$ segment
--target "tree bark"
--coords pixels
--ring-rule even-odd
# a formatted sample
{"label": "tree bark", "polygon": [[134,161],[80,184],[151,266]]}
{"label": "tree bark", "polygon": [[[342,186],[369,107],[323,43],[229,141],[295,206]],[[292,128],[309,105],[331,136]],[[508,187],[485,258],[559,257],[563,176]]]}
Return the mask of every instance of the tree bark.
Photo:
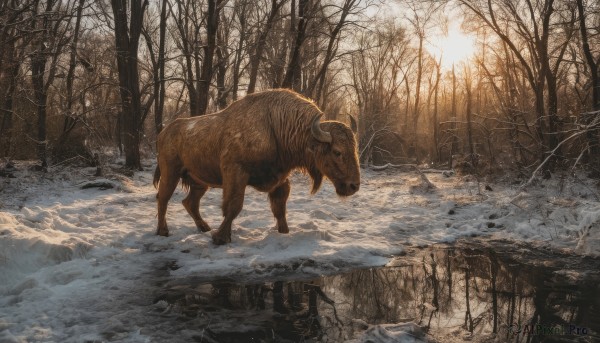
{"label": "tree bark", "polygon": [[475,150],[473,140],[472,114],[472,86],[471,75],[470,70],[465,70],[465,78],[466,100],[466,109],[467,131],[468,141],[471,166],[473,168],[472,172],[476,173],[477,161],[475,154]]}
{"label": "tree bark", "polygon": [[244,59],[243,57],[244,53],[244,46],[247,40],[247,15],[246,11],[248,7],[248,0],[242,0],[241,4],[237,3],[233,4],[237,11],[237,15],[240,27],[239,32],[239,38],[237,47],[235,53],[232,75],[232,87],[231,91],[232,95],[232,101],[236,101],[238,98],[239,83],[241,75],[241,65]]}
{"label": "tree bark", "polygon": [[226,89],[225,83],[225,79],[227,71],[227,66],[228,62],[227,53],[225,52],[226,48],[225,44],[216,49],[217,61],[217,73],[216,77],[217,95],[217,106],[219,110],[223,109],[227,107],[227,99],[228,93]]}
{"label": "tree bark", "polygon": [[73,88],[77,58],[77,52],[83,7],[85,0],[79,0],[76,17],[76,21],[71,46],[69,65],[66,80],[66,104],[64,110],[64,114],[63,129],[59,141],[64,140],[68,135],[70,131],[74,128],[78,121],[78,117],[72,111],[73,105],[74,103]]}
{"label": "tree bark", "polygon": [[[311,83],[306,91],[308,95],[313,95],[313,99],[318,102],[319,102],[323,95],[323,91],[328,69],[335,56],[339,42],[339,37],[342,29],[347,23],[347,17],[350,11],[355,7],[357,0],[345,0],[344,4],[341,9],[340,18],[329,35],[329,39],[323,63],[315,77],[315,82]],[[316,84],[316,91],[312,94],[315,86]]]}
{"label": "tree bark", "polygon": [[418,130],[418,122],[420,114],[420,102],[421,86],[423,70],[423,50],[424,32],[420,32],[418,37],[419,41],[418,53],[417,60],[417,77],[415,91],[415,99],[413,111],[413,135],[414,152],[417,165],[420,163],[419,151]]}
{"label": "tree bark", "polygon": [[45,78],[46,66],[50,52],[47,51],[47,44],[46,40],[50,32],[50,14],[53,10],[54,4],[53,0],[47,0],[45,10],[42,21],[40,37],[37,43],[36,49],[31,57],[31,77],[34,94],[34,98],[37,116],[37,156],[40,161],[42,170],[46,171],[48,166],[47,155],[47,132],[46,128],[47,110],[47,89],[45,86]]}
{"label": "tree bark", "polygon": [[194,61],[197,60],[195,43],[197,41],[195,36],[190,37],[191,34],[197,34],[198,29],[190,28],[190,18],[193,17],[190,8],[190,2],[182,1],[177,1],[177,9],[176,13],[171,12],[175,18],[175,22],[181,39],[180,45],[185,63],[184,67],[185,81],[184,80],[185,86],[188,92],[189,106],[191,117],[195,114],[199,113],[198,106],[198,98],[197,89],[195,85],[194,71],[195,67]]}
{"label": "tree bark", "polygon": [[13,104],[14,94],[16,89],[20,66],[21,64],[18,59],[15,51],[14,40],[8,44],[8,54],[9,64],[5,75],[9,78],[4,80],[7,84],[6,92],[4,94],[4,100],[1,106],[0,111],[2,114],[2,122],[0,126],[0,147],[3,151],[0,151],[0,156],[7,157],[11,155],[12,142],[13,116]]}
{"label": "tree bark", "polygon": [[207,106],[208,108],[210,85],[213,74],[213,61],[216,45],[216,37],[219,23],[220,1],[216,0],[208,0],[208,8],[206,20],[207,38],[207,42],[204,48],[203,62],[200,77],[198,81],[198,110],[196,113],[192,113],[192,116],[202,115],[206,114]]}
{"label": "tree bark", "polygon": [[[596,61],[590,48],[588,31],[586,20],[586,15],[583,0],[576,0],[577,5],[582,48],[586,62],[590,70],[590,75],[592,91],[592,109],[595,113],[589,118],[586,118],[586,122],[590,123],[596,118],[600,116],[600,103],[600,71],[599,67],[600,63],[600,59]],[[590,156],[596,156],[591,159],[595,159],[600,155],[600,129],[588,130],[587,138],[590,149]]]}
{"label": "tree bark", "polygon": [[165,46],[167,17],[168,19],[167,10],[167,0],[162,0],[159,28],[159,38],[158,63],[158,78],[155,82],[154,90],[156,98],[154,104],[155,124],[155,128],[157,135],[162,130],[163,124],[163,117],[165,93],[166,93],[165,86]]}
{"label": "tree bark", "polygon": [[[288,63],[285,76],[281,86],[284,88],[290,88],[300,92],[301,70],[301,52],[302,46],[306,38],[306,31],[308,18],[307,17],[310,0],[299,0],[298,7],[298,21],[294,43],[290,54],[289,63]],[[295,8],[292,8],[292,12],[295,12]]]}
{"label": "tree bark", "polygon": [[122,106],[121,119],[125,157],[125,164],[128,168],[141,170],[140,152],[141,120],[142,114],[139,84],[138,63],[138,51],[139,39],[142,31],[144,12],[147,5],[147,0],[130,0],[130,23],[128,28],[127,0],[110,0],[114,16],[114,25],[116,49],[116,54],[119,78],[120,94]]}
{"label": "tree bark", "polygon": [[271,9],[268,16],[265,24],[265,28],[261,32],[257,41],[256,46],[250,60],[250,65],[249,82],[247,90],[247,95],[255,92],[257,78],[259,66],[261,61],[265,46],[268,35],[272,29],[276,17],[279,11],[285,0],[279,1],[275,0],[271,0]]}
{"label": "tree bark", "polygon": [[448,168],[451,169],[453,168],[453,156],[457,151],[458,147],[457,130],[457,122],[456,101],[457,103],[456,94],[456,79],[455,68],[453,64],[452,69],[452,88],[451,121],[451,145],[449,157],[449,161]]}
{"label": "tree bark", "polygon": [[436,63],[436,80],[434,84],[434,93],[433,116],[433,140],[435,156],[435,160],[439,162],[440,161],[439,140],[439,129],[438,106],[438,99],[439,83],[441,76],[441,70],[440,72],[441,64],[441,58],[440,61]]}

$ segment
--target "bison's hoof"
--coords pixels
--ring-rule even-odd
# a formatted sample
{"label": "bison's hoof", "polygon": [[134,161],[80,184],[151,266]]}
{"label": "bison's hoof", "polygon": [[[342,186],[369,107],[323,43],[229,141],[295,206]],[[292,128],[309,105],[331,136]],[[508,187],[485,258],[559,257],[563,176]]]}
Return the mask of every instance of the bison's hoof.
{"label": "bison's hoof", "polygon": [[211,231],[211,229],[209,225],[204,222],[199,222],[201,223],[196,222],[197,229],[202,232],[206,232]]}
{"label": "bison's hoof", "polygon": [[277,225],[278,232],[284,234],[285,234],[289,233],[289,229],[287,225]]}
{"label": "bison's hoof", "polygon": [[216,245],[223,245],[229,243],[231,243],[231,237],[223,237],[219,235],[216,234],[212,236],[213,240],[213,243]]}
{"label": "bison's hoof", "polygon": [[168,229],[158,229],[156,234],[160,236],[168,237],[169,236],[169,232]]}

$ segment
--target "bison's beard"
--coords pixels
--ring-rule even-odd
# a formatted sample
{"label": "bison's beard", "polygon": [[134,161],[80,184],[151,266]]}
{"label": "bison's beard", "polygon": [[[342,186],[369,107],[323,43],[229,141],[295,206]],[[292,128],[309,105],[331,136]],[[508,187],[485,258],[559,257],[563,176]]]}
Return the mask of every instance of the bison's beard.
{"label": "bison's beard", "polygon": [[322,183],[323,178],[323,174],[315,167],[312,167],[307,170],[313,182],[313,185],[311,190],[311,194],[315,194],[319,189]]}

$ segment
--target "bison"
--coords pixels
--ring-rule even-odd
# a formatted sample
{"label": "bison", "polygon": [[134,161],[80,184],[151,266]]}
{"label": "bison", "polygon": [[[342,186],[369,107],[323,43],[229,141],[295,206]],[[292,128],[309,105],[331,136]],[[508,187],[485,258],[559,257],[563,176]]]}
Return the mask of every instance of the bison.
{"label": "bison", "polygon": [[231,242],[231,224],[242,209],[245,189],[249,185],[262,192],[267,192],[279,233],[289,233],[286,217],[286,204],[290,191],[289,175],[292,170],[299,169],[308,173],[312,179],[312,194],[318,190],[324,176],[331,180],[339,196],[350,196],[359,190],[360,174],[355,137],[351,129],[343,123],[335,121],[320,121],[323,114],[313,102],[290,90],[271,90],[249,95],[235,102],[220,112],[202,116],[178,119],[166,126],[159,135],[157,142],[158,162],[154,175],[154,185],[158,190],[158,222],[157,235],[168,236],[166,217],[167,204],[180,179],[189,193],[182,203],[200,231],[204,232],[212,230],[199,214],[199,202],[209,187],[223,188],[222,211],[224,218],[217,232],[212,235],[213,242],[218,245]]}

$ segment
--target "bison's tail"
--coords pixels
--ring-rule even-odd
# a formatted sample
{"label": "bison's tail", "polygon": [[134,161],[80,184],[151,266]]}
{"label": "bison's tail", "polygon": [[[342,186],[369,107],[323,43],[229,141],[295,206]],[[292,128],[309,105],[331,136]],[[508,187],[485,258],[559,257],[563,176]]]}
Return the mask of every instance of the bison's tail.
{"label": "bison's tail", "polygon": [[182,177],[181,176],[182,187],[186,192],[190,190],[190,188],[194,183],[194,182],[186,171],[184,170]]}
{"label": "bison's tail", "polygon": [[155,188],[158,188],[158,184],[160,179],[160,175],[161,175],[159,166],[157,164],[155,171],[154,170],[153,184]]}

